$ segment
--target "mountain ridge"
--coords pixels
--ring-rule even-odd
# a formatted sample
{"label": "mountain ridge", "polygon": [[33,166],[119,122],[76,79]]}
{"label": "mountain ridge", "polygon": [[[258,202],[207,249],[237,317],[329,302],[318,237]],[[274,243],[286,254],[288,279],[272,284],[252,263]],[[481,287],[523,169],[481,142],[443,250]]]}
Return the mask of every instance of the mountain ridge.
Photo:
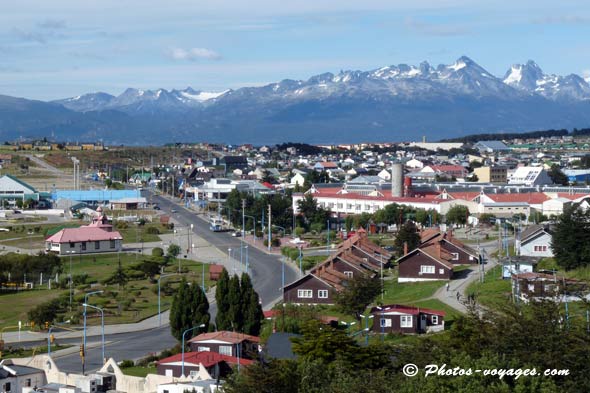
{"label": "mountain ridge", "polygon": [[66,140],[73,137],[72,130],[77,129],[80,136],[94,136],[102,134],[107,141],[136,144],[169,142],[173,138],[229,142],[276,143],[299,137],[303,141],[325,142],[335,140],[344,142],[359,141],[370,135],[377,140],[391,140],[416,139],[416,135],[443,138],[474,132],[517,131],[532,129],[584,127],[590,124],[590,84],[580,76],[575,74],[563,76],[547,74],[532,60],[511,66],[502,78],[495,76],[467,56],[462,56],[451,64],[433,67],[427,61],[417,65],[397,64],[366,71],[352,70],[314,75],[306,80],[285,79],[259,87],[246,87],[213,93],[190,88],[146,90],[129,88],[117,96],[99,92],[48,102],[32,101],[44,116],[32,113],[28,122],[19,117],[18,106],[0,100],[0,136],[4,138],[15,137],[15,130],[25,136],[38,134],[49,128],[57,135],[63,134]]}

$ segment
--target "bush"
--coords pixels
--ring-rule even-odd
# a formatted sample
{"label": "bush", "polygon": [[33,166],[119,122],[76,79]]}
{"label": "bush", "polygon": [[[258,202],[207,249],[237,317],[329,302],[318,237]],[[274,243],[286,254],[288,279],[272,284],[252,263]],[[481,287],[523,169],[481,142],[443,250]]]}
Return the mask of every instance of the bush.
{"label": "bush", "polygon": [[305,229],[301,227],[296,227],[295,230],[295,234],[297,237],[301,237],[305,232]]}
{"label": "bush", "polygon": [[116,229],[127,229],[129,226],[127,222],[123,221],[117,221],[115,225]]}
{"label": "bush", "polygon": [[147,228],[146,233],[151,234],[160,234],[160,230],[156,227],[151,226]]}
{"label": "bush", "polygon": [[127,368],[134,367],[135,365],[134,361],[130,360],[124,360],[120,362],[119,367],[122,368]]}
{"label": "bush", "polygon": [[324,224],[322,223],[314,223],[310,225],[310,230],[316,234],[322,233],[321,232],[324,228]]}
{"label": "bush", "polygon": [[163,249],[159,247],[156,247],[152,249],[152,256],[157,257],[163,257],[164,255],[164,251]]}

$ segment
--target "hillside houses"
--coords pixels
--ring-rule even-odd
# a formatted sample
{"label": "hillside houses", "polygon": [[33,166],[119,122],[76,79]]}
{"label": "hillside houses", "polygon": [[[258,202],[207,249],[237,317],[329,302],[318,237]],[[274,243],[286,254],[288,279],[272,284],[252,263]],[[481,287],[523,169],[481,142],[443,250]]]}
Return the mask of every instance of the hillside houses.
{"label": "hillside houses", "polygon": [[308,272],[301,278],[294,282],[287,285],[283,288],[283,299],[285,303],[306,304],[334,304],[336,293],[343,289],[346,281],[360,275],[374,276],[390,261],[392,254],[386,250],[377,246],[368,239],[365,230],[361,230],[338,246],[338,250],[325,261]]}
{"label": "hillside houses", "polygon": [[475,250],[459,241],[453,236],[452,231],[442,232],[437,228],[431,228],[420,233],[421,238],[419,246],[413,250],[404,249],[403,255],[395,261],[398,267],[398,282],[410,282],[444,280],[448,280],[452,279],[455,266],[476,264],[480,263],[479,253]]}

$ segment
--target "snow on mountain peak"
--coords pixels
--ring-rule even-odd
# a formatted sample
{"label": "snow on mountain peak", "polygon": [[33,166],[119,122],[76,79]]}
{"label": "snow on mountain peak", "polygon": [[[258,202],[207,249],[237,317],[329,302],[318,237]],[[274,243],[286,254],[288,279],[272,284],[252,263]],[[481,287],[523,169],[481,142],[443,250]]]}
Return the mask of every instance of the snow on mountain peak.
{"label": "snow on mountain peak", "polygon": [[224,90],[226,91],[218,92],[194,92],[190,93],[186,91],[181,92],[180,94],[184,97],[188,99],[200,102],[208,101],[208,100],[217,98],[224,94],[228,92],[230,90]]}

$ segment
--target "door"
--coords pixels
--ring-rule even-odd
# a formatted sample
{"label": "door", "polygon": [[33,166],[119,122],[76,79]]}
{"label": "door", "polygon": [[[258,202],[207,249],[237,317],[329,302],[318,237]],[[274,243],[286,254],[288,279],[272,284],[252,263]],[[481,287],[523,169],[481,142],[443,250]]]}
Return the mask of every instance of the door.
{"label": "door", "polygon": [[419,331],[421,332],[425,332],[426,330],[426,316],[425,314],[421,314],[420,318],[420,322]]}

